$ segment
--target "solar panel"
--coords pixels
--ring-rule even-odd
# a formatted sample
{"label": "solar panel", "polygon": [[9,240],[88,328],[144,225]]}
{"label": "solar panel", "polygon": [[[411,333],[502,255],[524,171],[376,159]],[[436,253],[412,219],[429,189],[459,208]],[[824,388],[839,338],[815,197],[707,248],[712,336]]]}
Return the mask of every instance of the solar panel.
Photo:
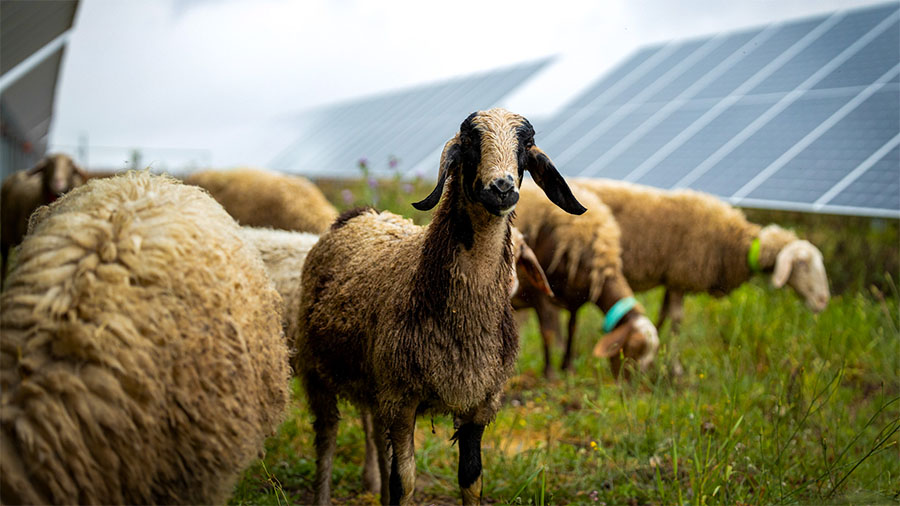
{"label": "solar panel", "polygon": [[900,138],[900,4],[894,3],[843,12],[643,49],[593,85],[548,121],[550,145],[546,148],[565,175],[622,179],[664,188],[687,187],[710,192],[738,205],[877,216],[900,217],[900,168],[897,149]]}
{"label": "solar panel", "polygon": [[874,207],[888,209],[895,209],[900,206],[900,180],[897,176],[897,168],[900,164],[900,150],[894,141],[894,146],[886,155],[875,162],[873,166],[852,182],[842,191],[830,199],[824,200],[822,205],[847,206],[854,208]]}
{"label": "solar panel", "polygon": [[636,52],[632,57],[619,64],[585,92],[581,94],[578,98],[567,107],[574,109],[580,109],[589,105],[592,100],[606,91],[609,87],[618,82],[631,73],[646,60],[661,49],[661,46],[645,48]]}
{"label": "solar panel", "polygon": [[[394,92],[310,111],[296,120],[305,132],[269,163],[276,170],[313,175],[338,176],[359,175],[357,164],[360,159],[367,159],[373,174],[380,176],[392,175],[394,170],[387,161],[393,156],[401,162],[398,168],[410,174],[426,160],[431,158],[456,131],[460,122],[471,112],[491,107],[549,63],[549,58],[481,74]],[[427,170],[436,171],[436,163]]]}

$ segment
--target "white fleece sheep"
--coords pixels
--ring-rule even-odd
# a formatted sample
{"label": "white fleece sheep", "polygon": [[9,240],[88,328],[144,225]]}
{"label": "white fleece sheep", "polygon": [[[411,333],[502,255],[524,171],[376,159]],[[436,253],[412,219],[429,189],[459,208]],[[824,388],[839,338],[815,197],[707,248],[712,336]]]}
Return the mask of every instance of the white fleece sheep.
{"label": "white fleece sheep", "polygon": [[242,469],[262,452],[264,439],[280,424],[288,398],[289,364],[281,324],[280,299],[267,277],[258,253],[241,239],[238,225],[203,190],[144,172],[91,181],[34,214],[31,229],[19,249],[19,259],[0,298],[3,337],[0,341],[0,453],[0,503],[140,504],[209,504],[225,502]]}

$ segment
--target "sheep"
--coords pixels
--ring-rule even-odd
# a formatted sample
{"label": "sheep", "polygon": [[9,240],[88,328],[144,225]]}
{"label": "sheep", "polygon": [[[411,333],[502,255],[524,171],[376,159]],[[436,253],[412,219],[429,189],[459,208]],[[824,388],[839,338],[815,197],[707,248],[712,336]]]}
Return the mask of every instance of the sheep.
{"label": "sheep", "polygon": [[[442,151],[437,185],[428,197],[412,205],[420,210],[432,209],[442,200],[427,228],[390,213],[361,208],[343,213],[310,251],[304,264],[300,310],[301,337],[293,364],[303,381],[314,420],[317,467],[314,482],[316,504],[330,504],[330,485],[338,419],[337,398],[342,397],[373,414],[383,503],[411,504],[415,481],[413,435],[417,413],[453,414],[460,454],[458,477],[464,505],[481,502],[481,435],[498,411],[503,384],[512,374],[519,346],[509,296],[513,256],[510,226],[524,170],[529,170],[552,201],[570,213],[585,212],[547,156],[533,144],[534,129],[524,117],[499,109],[471,113]],[[390,470],[388,474],[387,440],[391,445]]]}
{"label": "sheep", "polygon": [[[511,238],[514,258],[513,263],[515,267],[511,274],[509,294],[511,298],[518,293],[521,287],[526,286],[546,296],[554,297],[545,274],[534,253],[525,241],[523,234],[515,227],[511,227]],[[365,461],[363,472],[363,482],[367,491],[376,494],[380,492],[381,477],[378,468],[377,446],[374,431],[374,421],[370,412],[364,412],[361,418],[361,425],[364,431],[366,444]]]}
{"label": "sheep", "polygon": [[281,327],[280,298],[267,277],[258,253],[240,238],[236,222],[202,190],[143,171],[113,178],[92,180],[36,213],[1,298],[3,339],[0,343],[0,453],[0,503],[204,504],[224,503],[243,468],[263,450],[263,439],[281,423],[289,397],[289,357]]}
{"label": "sheep", "polygon": [[325,231],[338,215],[337,211],[314,184],[305,178],[256,169],[247,168],[224,171],[209,170],[195,173],[185,178],[185,183],[200,186],[206,190],[242,225],[256,227],[266,227],[319,234]]}
{"label": "sheep", "polygon": [[87,174],[66,154],[54,154],[43,157],[31,169],[16,172],[5,179],[0,190],[0,220],[2,224],[0,231],[0,254],[2,258],[0,265],[0,284],[2,284],[6,271],[10,249],[20,243],[27,230],[29,216],[39,207],[52,202],[62,195],[85,182],[88,178]]}
{"label": "sheep", "polygon": [[[799,239],[796,234],[773,224],[763,227],[748,221],[742,212],[711,195],[690,190],[665,191],[641,185],[598,179],[579,179],[572,185],[592,191],[610,207],[622,231],[622,253],[625,276],[636,291],[643,291],[661,285],[666,288],[657,324],[660,329],[667,318],[671,320],[670,333],[677,336],[683,316],[683,297],[685,293],[707,292],[714,296],[724,296],[748,280],[757,272],[772,272],[771,283],[778,289],[788,284],[802,297],[810,311],[822,312],[831,298],[822,253],[808,241]],[[672,362],[670,366],[672,373],[677,376],[683,373],[673,340],[669,347]]]}
{"label": "sheep", "polygon": [[[300,299],[302,266],[309,251],[318,240],[318,236],[314,234],[250,227],[241,227],[241,233],[244,239],[258,250],[265,265],[268,274],[284,302],[284,326],[289,347],[298,341],[298,329],[297,312]],[[510,282],[510,294],[517,292],[519,286],[526,285],[548,296],[553,295],[545,275],[533,252],[525,242],[523,235],[515,227],[511,229],[514,259]],[[365,461],[362,480],[366,489],[373,493],[380,493],[381,481],[377,461],[377,449],[374,431],[374,423],[371,413],[363,412],[361,418],[361,425],[364,429],[366,446]]]}
{"label": "sheep", "polygon": [[568,372],[573,369],[574,340],[577,326],[577,309],[589,302],[596,304],[607,316],[605,326],[608,333],[593,349],[597,357],[608,357],[615,376],[621,371],[620,350],[626,359],[635,361],[641,370],[645,370],[652,364],[659,342],[656,329],[633,298],[633,293],[623,274],[619,238],[619,229],[609,209],[592,193],[572,186],[572,193],[591,210],[582,216],[572,216],[545,202],[535,184],[524,183],[521,187],[516,222],[546,273],[555,297],[550,297],[527,285],[513,300],[515,309],[534,308],[537,314],[544,343],[545,364],[544,373],[547,378],[556,377],[551,359],[551,350],[559,329],[558,306],[569,310],[568,333],[561,369]]}

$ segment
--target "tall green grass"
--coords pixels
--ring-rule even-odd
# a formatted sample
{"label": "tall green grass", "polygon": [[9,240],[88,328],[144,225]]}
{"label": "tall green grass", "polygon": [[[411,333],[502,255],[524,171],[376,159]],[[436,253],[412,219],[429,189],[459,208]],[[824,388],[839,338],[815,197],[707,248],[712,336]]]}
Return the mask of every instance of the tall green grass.
{"label": "tall green grass", "polygon": [[[839,270],[883,272],[882,281],[871,289],[864,276],[849,283],[819,316],[810,313],[789,289],[773,290],[762,276],[720,299],[702,295],[688,296],[677,348],[686,373],[677,379],[666,374],[672,337],[666,327],[661,330],[662,347],[655,369],[623,385],[614,381],[607,362],[591,358],[590,350],[601,333],[602,315],[595,307],[582,307],[574,373],[550,384],[542,379],[542,346],[534,316],[529,315],[520,330],[521,346],[516,376],[508,383],[503,409],[484,434],[484,495],[488,502],[519,504],[897,504],[900,500],[900,314],[895,273],[858,255],[827,259],[831,277]],[[266,457],[249,469],[231,499],[231,504],[278,504],[311,502],[314,465],[312,425],[301,390],[295,383],[293,407],[278,434],[268,440]],[[416,438],[417,503],[458,503],[456,447],[451,446],[452,421],[446,417],[419,419]],[[376,504],[378,499],[362,491],[363,434],[352,406],[344,405],[333,481],[336,504]],[[400,212],[431,189],[429,184],[418,181],[412,191],[400,190],[392,183],[394,196],[379,201]],[[637,296],[652,315],[657,313],[662,293],[658,288]],[[837,230],[834,245],[862,240],[853,230]],[[898,244],[872,242],[866,251],[895,251]]]}

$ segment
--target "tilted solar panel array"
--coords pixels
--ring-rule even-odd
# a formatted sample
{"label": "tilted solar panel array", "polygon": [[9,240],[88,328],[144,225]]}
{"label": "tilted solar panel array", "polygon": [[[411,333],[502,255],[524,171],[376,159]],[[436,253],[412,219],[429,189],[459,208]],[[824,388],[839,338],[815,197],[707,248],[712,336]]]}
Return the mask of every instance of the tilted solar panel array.
{"label": "tilted solar panel array", "polygon": [[603,77],[538,130],[540,143],[567,176],[615,178],[663,188],[689,188],[709,192],[742,206],[900,217],[900,42],[900,3],[894,3],[738,32],[644,48]]}
{"label": "tilted solar panel array", "polygon": [[[305,133],[271,162],[270,166],[278,170],[317,176],[358,176],[357,164],[360,159],[367,159],[374,175],[389,175],[394,172],[388,161],[391,156],[398,160],[397,170],[410,173],[419,168],[425,176],[433,177],[437,170],[436,153],[456,131],[459,125],[471,112],[491,107],[545,66],[550,60],[545,59],[508,68],[420,87],[324,108],[305,115],[299,120],[305,127]],[[433,174],[424,170],[422,161],[433,158],[435,162],[428,168]]]}

